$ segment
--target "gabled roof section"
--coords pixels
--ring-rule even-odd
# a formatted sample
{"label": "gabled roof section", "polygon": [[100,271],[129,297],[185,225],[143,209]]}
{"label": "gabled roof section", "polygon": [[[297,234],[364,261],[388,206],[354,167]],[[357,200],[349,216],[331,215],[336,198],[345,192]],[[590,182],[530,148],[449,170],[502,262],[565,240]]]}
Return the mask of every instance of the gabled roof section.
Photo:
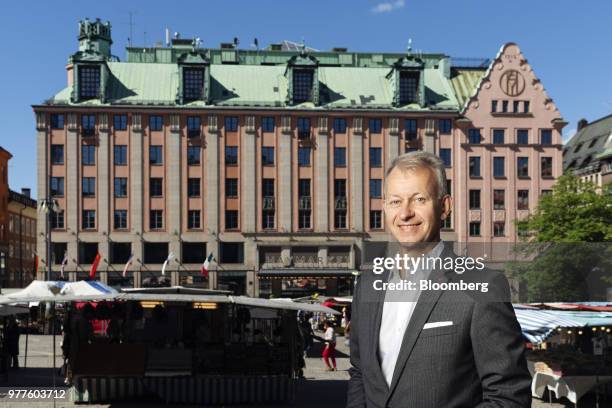
{"label": "gabled roof section", "polygon": [[563,165],[564,171],[569,169],[570,163],[574,171],[583,169],[590,166],[595,165],[602,159],[612,156],[612,114],[588,124],[574,135],[568,142],[564,148]]}

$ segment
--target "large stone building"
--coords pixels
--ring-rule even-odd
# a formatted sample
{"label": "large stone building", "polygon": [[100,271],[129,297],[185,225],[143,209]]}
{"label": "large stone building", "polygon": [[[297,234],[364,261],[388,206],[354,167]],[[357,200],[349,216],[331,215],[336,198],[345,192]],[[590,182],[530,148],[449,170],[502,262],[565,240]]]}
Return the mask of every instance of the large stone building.
{"label": "large stone building", "polygon": [[589,181],[600,187],[607,183],[612,182],[612,115],[609,115],[589,123],[585,119],[579,120],[577,132],[565,146],[563,150],[563,165],[564,171],[570,171],[584,181]]}
{"label": "large stone building", "polygon": [[[382,214],[382,190],[385,167],[399,154],[416,148],[433,152],[445,161],[456,208],[444,226],[443,238],[474,245],[498,268],[509,255],[505,248],[517,240],[514,222],[535,207],[540,194],[550,189],[561,172],[561,131],[565,122],[516,44],[506,44],[487,64],[464,67],[444,54],[366,53],[335,49],[331,52],[287,51],[279,44],[264,50],[243,50],[224,43],[219,49],[199,48],[196,41],[175,38],[169,47],[128,48],[125,62],[112,57],[110,23],[85,21],[80,23],[79,50],[68,59],[66,87],[43,104],[35,105],[37,135],[39,198],[50,192],[64,209],[53,218],[52,238],[56,272],[65,252],[69,255],[66,270],[72,280],[85,277],[98,250],[103,257],[98,276],[107,283],[138,286],[160,277],[162,265],[170,253],[175,255],[166,270],[171,284],[201,282],[214,288],[229,288],[255,296],[281,296],[311,293],[343,294],[350,293],[352,274],[368,263],[368,243],[387,241]],[[200,265],[210,252],[215,258],[208,280],[199,275]],[[120,274],[131,253],[135,258],[124,280]],[[39,253],[44,253],[45,241],[38,238]],[[45,230],[44,220],[39,220],[39,230]]]}
{"label": "large stone building", "polygon": [[6,268],[7,272],[4,286],[13,287],[22,287],[26,286],[36,278],[35,271],[35,257],[37,240],[36,235],[37,211],[37,202],[30,197],[30,188],[23,188],[21,193],[9,190],[8,213],[8,231],[7,238],[9,247]]}
{"label": "large stone building", "polygon": [[8,237],[8,227],[9,219],[8,208],[9,196],[8,173],[8,169],[9,161],[13,156],[6,150],[0,146],[0,287],[6,287],[7,280],[6,273],[6,264],[9,250]]}

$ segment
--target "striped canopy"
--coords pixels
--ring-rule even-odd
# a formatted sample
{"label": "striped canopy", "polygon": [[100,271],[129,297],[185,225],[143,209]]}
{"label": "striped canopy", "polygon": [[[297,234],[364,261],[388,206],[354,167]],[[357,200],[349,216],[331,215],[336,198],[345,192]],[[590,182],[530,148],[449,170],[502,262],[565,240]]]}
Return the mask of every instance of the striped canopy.
{"label": "striped canopy", "polygon": [[516,317],[520,325],[524,337],[532,343],[536,344],[544,341],[557,327],[583,327],[585,323],[573,318],[555,311],[526,309],[522,308],[515,308]]}

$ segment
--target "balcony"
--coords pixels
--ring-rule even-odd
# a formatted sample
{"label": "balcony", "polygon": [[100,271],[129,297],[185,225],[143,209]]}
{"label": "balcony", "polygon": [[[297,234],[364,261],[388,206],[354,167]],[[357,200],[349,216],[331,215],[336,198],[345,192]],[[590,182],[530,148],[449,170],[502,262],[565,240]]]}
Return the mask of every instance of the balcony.
{"label": "balcony", "polygon": [[347,198],[345,197],[336,197],[334,201],[334,208],[337,210],[346,210],[347,208]]}
{"label": "balcony", "polygon": [[301,196],[303,197],[299,197],[298,208],[300,210],[311,210],[311,197],[309,196]]}
{"label": "balcony", "polygon": [[262,204],[263,210],[274,210],[275,208],[275,202],[274,197],[273,197],[268,196],[263,198],[263,202]]}

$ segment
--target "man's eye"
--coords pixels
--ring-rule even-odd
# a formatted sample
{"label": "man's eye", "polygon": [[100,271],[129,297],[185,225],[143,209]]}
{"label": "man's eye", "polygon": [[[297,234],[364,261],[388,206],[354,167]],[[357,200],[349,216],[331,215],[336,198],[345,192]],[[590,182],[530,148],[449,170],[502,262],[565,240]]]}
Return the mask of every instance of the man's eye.
{"label": "man's eye", "polygon": [[420,203],[423,203],[427,200],[423,197],[419,197],[415,199],[417,200],[416,201]]}
{"label": "man's eye", "polygon": [[395,206],[400,204],[400,201],[398,200],[391,200],[389,203],[390,205]]}

